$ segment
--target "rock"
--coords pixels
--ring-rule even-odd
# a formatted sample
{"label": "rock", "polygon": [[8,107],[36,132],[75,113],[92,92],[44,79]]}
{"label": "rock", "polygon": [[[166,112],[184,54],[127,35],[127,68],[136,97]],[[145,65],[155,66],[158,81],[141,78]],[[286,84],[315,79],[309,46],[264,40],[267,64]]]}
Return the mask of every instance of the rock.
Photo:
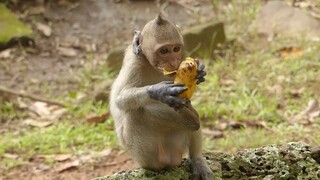
{"label": "rock", "polygon": [[297,37],[295,38],[305,37],[311,40],[320,40],[320,21],[316,19],[303,10],[289,6],[283,1],[270,1],[262,7],[256,19],[257,28],[259,33],[268,35],[269,36],[277,35],[278,34],[290,37]]}
{"label": "rock", "polygon": [[[185,43],[185,50],[187,51],[187,55],[189,56],[193,56],[197,55],[195,51],[196,50],[202,50],[199,52],[206,52],[211,50],[213,53],[213,49],[215,49],[220,43],[224,43],[226,39],[224,31],[223,23],[214,23],[210,22],[210,23],[192,27],[185,30],[182,33]],[[126,47],[120,46],[122,47],[117,47],[110,51],[106,61],[111,70],[117,72],[119,71],[121,67],[124,54]]]}
{"label": "rock", "polygon": [[77,52],[74,48],[60,47],[58,49],[60,55],[67,57],[73,57],[77,56],[78,53]]}
{"label": "rock", "polygon": [[185,48],[186,51],[189,56],[195,56],[196,54],[195,50],[201,50],[198,52],[209,52],[213,53],[213,50],[220,44],[224,43],[226,39],[224,29],[223,23],[219,23],[209,22],[211,23],[204,24],[197,26],[192,27],[187,29],[182,32],[184,38]]}
{"label": "rock", "polygon": [[102,101],[103,102],[108,102],[109,98],[110,90],[110,88],[113,82],[113,80],[106,80],[94,86],[93,101],[96,102]]}
{"label": "rock", "polygon": [[51,27],[45,24],[39,23],[40,22],[36,23],[36,27],[41,33],[47,37],[50,37],[52,33],[52,31]]}
{"label": "rock", "polygon": [[[22,37],[26,38],[26,37],[31,35],[32,31],[30,27],[22,23],[13,13],[8,10],[4,4],[0,3],[0,50],[4,49],[10,46],[19,42],[18,38]],[[10,45],[7,44],[10,43]]]}
{"label": "rock", "polygon": [[[235,153],[236,154],[218,153],[209,153],[205,156],[207,161],[214,174],[215,179],[320,179],[320,165],[317,161],[320,154],[320,150],[314,150],[314,148],[306,144],[295,142],[291,142],[283,145],[271,145],[259,148],[243,150]],[[179,167],[165,171],[157,172],[146,170],[141,168],[126,172],[120,172],[108,177],[97,177],[95,180],[144,179],[189,179],[191,175],[190,171],[191,169],[189,160],[185,160]]]}
{"label": "rock", "polygon": [[121,69],[122,63],[124,57],[124,53],[126,48],[125,46],[120,46],[111,50],[108,55],[106,61],[107,66],[109,67],[111,71],[117,72]]}

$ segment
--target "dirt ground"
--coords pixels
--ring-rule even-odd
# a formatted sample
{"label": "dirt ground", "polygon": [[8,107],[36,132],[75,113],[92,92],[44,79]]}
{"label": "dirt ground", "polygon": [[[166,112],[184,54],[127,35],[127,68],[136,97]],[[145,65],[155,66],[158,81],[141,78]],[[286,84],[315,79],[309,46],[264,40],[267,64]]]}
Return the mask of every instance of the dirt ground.
{"label": "dirt ground", "polygon": [[[34,34],[37,46],[35,49],[31,49],[24,51],[17,49],[12,50],[16,60],[12,61],[0,61],[0,81],[7,87],[15,89],[23,89],[29,92],[41,93],[41,90],[32,88],[33,83],[39,88],[39,84],[48,84],[52,91],[58,93],[65,90],[76,89],[79,81],[76,77],[75,73],[78,69],[87,65],[87,54],[92,53],[99,61],[103,61],[110,49],[122,45],[130,44],[134,30],[141,30],[146,22],[154,18],[160,10],[154,1],[125,1],[118,3],[112,1],[86,0],[80,0],[72,3],[52,4],[46,5],[43,13],[36,15],[27,15],[25,21],[35,29]],[[166,9],[167,15],[175,22],[183,28],[199,23],[199,19],[204,22],[209,20],[213,15],[212,8],[207,1],[198,1],[195,3],[192,1],[181,1],[181,4],[173,3]],[[48,37],[43,36],[35,27],[38,22],[49,25],[52,30],[52,35]],[[61,48],[71,48],[75,50],[75,54],[69,55],[60,51]],[[37,6],[30,6],[24,11],[36,9],[34,13],[37,13]]]}
{"label": "dirt ground", "polygon": [[[0,61],[0,79],[1,85],[14,90],[23,90],[29,93],[40,95],[45,97],[49,97],[69,91],[76,91],[81,86],[77,71],[86,66],[91,66],[99,63],[99,61],[104,61],[107,54],[111,49],[120,45],[126,45],[130,43],[133,36],[134,30],[142,28],[146,22],[154,18],[159,11],[158,7],[154,1],[120,1],[120,2],[109,0],[80,0],[69,3],[69,1],[56,1],[53,3],[44,4],[29,3],[22,4],[12,7],[15,13],[21,17],[28,25],[32,26],[34,33],[34,37],[36,44],[36,48],[22,48],[16,47],[11,49],[12,60]],[[131,159],[124,153],[114,150],[111,154],[101,159],[97,159],[93,162],[81,166],[73,169],[69,169],[58,173],[55,169],[45,164],[42,160],[32,158],[28,164],[14,168],[4,172],[5,177],[0,177],[0,180],[9,179],[76,179],[80,180],[85,179],[91,179],[95,177],[111,175],[116,172],[131,169],[135,167]],[[188,0],[182,0],[170,4],[166,11],[171,19],[183,28],[202,22],[206,22],[213,18],[212,6],[205,0],[196,1]],[[48,25],[52,31],[51,36],[45,36],[35,27],[38,22]],[[0,128],[3,132],[15,124],[0,124]],[[96,61],[88,61],[88,54],[93,55]]]}

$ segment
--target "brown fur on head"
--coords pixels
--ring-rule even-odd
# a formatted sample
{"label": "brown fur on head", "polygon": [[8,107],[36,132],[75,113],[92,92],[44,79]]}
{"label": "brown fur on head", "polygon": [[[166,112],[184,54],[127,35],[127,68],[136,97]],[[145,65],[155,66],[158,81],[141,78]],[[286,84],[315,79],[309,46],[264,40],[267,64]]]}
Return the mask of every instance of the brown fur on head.
{"label": "brown fur on head", "polygon": [[160,13],[156,18],[147,23],[144,27],[141,33],[141,38],[140,36],[139,42],[142,52],[153,66],[155,66],[157,59],[155,56],[155,51],[156,53],[157,49],[164,45],[169,44],[178,44],[182,46],[184,45],[183,38],[177,26],[168,20],[164,18]]}

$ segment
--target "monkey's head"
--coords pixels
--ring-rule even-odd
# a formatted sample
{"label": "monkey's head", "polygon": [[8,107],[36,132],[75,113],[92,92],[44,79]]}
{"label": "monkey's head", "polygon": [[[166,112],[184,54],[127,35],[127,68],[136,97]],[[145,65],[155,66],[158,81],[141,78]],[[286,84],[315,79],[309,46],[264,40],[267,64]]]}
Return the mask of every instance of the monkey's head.
{"label": "monkey's head", "polygon": [[183,53],[183,49],[184,45],[183,38],[180,32],[178,27],[174,24],[166,19],[164,19],[160,14],[154,19],[147,23],[143,29],[139,41],[140,47],[143,54],[148,60],[153,67],[160,70],[165,69],[170,71],[178,69],[179,65],[181,62]]}

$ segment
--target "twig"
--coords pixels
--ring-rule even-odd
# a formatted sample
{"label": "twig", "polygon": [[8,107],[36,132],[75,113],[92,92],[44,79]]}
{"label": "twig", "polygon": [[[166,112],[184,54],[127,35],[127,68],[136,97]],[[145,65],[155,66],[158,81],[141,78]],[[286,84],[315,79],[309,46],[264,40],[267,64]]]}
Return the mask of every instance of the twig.
{"label": "twig", "polygon": [[14,90],[8,89],[2,86],[0,86],[0,92],[8,93],[14,95],[21,97],[27,98],[37,101],[45,102],[45,103],[59,106],[64,107],[66,107],[66,105],[62,104],[62,103],[46,99],[42,98],[38,96],[33,95],[22,92],[19,92]]}

